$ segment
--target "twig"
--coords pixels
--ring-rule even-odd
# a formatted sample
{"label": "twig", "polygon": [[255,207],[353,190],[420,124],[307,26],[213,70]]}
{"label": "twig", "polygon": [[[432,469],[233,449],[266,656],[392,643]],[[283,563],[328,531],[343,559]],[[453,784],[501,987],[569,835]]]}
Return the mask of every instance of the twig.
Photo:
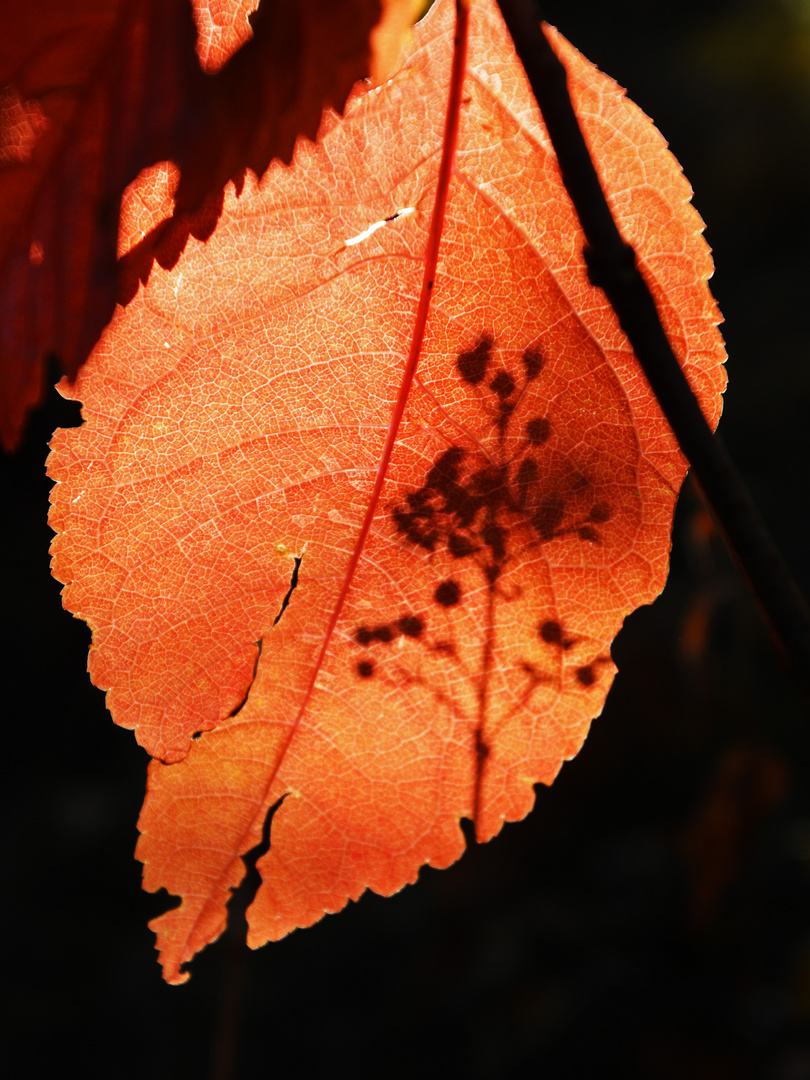
{"label": "twig", "polygon": [[557,156],[564,183],[581,222],[587,243],[584,253],[592,282],[604,290],[708,503],[715,516],[729,548],[750,587],[790,668],[806,689],[810,689],[810,611],[758,513],[742,479],[722,443],[708,425],[662,327],[652,295],[638,269],[633,248],[624,242],[611,214],[570,99],[565,68],[552,49],[542,27],[540,11],[534,0],[497,0],[533,90]]}

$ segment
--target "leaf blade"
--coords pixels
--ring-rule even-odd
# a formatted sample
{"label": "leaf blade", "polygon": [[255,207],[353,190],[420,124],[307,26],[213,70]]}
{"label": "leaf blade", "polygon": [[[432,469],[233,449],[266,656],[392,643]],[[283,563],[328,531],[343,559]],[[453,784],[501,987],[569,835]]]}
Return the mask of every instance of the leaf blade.
{"label": "leaf blade", "polygon": [[[222,493],[239,482],[253,513],[235,517],[226,533],[251,579],[257,606],[231,612],[223,638],[245,650],[264,634],[262,656],[244,708],[231,720],[222,704],[184,761],[152,766],[138,855],[144,860],[146,887],[183,894],[183,904],[156,922],[167,978],[182,980],[181,965],[222,930],[227,893],[242,874],[239,856],[257,842],[264,811],[284,797],[273,820],[271,852],[260,863],[264,883],[251,910],[251,945],[276,937],[336,910],[368,886],[386,894],[415,879],[420,864],[448,865],[463,849],[459,818],[475,816],[480,840],[531,809],[534,782],[550,782],[564,759],[572,757],[599,709],[614,672],[607,648],[627,612],[659,592],[665,577],[672,509],[684,467],[605,301],[588,285],[580,237],[540,124],[525,95],[498,18],[483,4],[474,7],[468,98],[443,239],[434,303],[415,384],[386,477],[382,500],[327,654],[320,663],[325,631],[350,566],[400,385],[429,226],[423,208],[434,185],[441,126],[436,122],[435,89],[449,63],[451,29],[444,9],[437,5],[400,74],[387,89],[358,98],[305,163],[320,162],[335,194],[321,218],[306,226],[295,208],[309,204],[305,171],[290,174],[284,185],[229,199],[224,231],[198,253],[204,270],[216,264],[228,313],[219,324],[239,324],[239,336],[217,327],[204,302],[177,327],[174,291],[204,280],[188,253],[170,276],[151,282],[142,307],[163,320],[151,332],[157,342],[169,326],[189,361],[155,360],[154,397],[141,386],[108,429],[118,439],[118,424],[139,451],[121,457],[121,469],[155,470],[163,455],[177,455],[170,489],[188,522],[204,495],[191,497],[179,480],[209,458],[212,464],[199,490],[213,486],[228,454],[242,467],[205,497],[230,512]],[[688,302],[671,306],[703,374],[706,409],[717,418],[722,348],[705,279],[709,263],[695,211],[685,211],[685,184],[659,139],[606,78],[579,61],[579,94],[600,100],[590,137],[627,132],[625,145],[653,143],[675,217],[674,235],[686,255],[674,261],[651,229],[642,239],[642,257]],[[281,251],[272,272],[250,263],[234,266],[245,221],[270,214]],[[94,431],[65,437],[60,452],[87,459],[104,423],[100,405],[105,386],[100,371],[86,375]],[[613,164],[615,198],[631,228],[645,229],[635,177]],[[209,587],[234,569],[199,545],[184,574],[170,566],[169,580],[184,580],[196,567]],[[122,654],[109,663],[115,617],[96,599],[96,650],[108,653],[108,670],[134,668]],[[253,667],[236,652],[216,660],[240,701]],[[159,429],[163,442],[157,444],[152,419],[181,397],[182,382],[197,379],[185,413]],[[268,629],[286,588],[292,554],[301,557],[299,585],[278,625]],[[78,607],[78,580],[59,539],[57,571],[74,580],[66,599]],[[221,423],[200,427],[193,419],[192,403],[203,399]],[[67,508],[76,486],[58,493],[57,525],[73,526]],[[104,356],[108,379],[124,381],[124,357]],[[165,578],[139,579],[131,595],[165,589]],[[196,699],[175,730],[187,738],[197,721]],[[134,333],[135,304],[118,330],[118,348]],[[371,152],[368,169],[352,170],[361,144]],[[272,543],[282,548],[283,572],[270,571]],[[138,507],[154,506],[159,488],[144,487]],[[131,511],[118,542],[131,535],[142,509]],[[215,349],[202,350],[209,326],[218,333]],[[275,370],[256,360],[272,344]],[[120,683],[110,698],[121,722]],[[94,452],[109,462],[110,440]],[[165,571],[165,548],[151,569]],[[115,484],[103,481],[99,506]]]}

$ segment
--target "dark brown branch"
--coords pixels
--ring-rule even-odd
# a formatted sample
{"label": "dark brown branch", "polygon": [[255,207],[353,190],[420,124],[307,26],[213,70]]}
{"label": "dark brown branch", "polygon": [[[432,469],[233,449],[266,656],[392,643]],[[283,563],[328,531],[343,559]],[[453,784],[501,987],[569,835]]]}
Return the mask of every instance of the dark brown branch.
{"label": "dark brown branch", "polygon": [[497,0],[537,100],[558,159],[564,183],[580,219],[587,242],[585,256],[592,281],[604,290],[647,378],[735,558],[793,672],[806,688],[810,688],[810,611],[764,525],[741,478],[720,439],[712,433],[665,334],[654,301],[636,264],[634,249],[624,242],[612,217],[570,99],[565,68],[552,49],[541,26],[541,15],[533,0]]}

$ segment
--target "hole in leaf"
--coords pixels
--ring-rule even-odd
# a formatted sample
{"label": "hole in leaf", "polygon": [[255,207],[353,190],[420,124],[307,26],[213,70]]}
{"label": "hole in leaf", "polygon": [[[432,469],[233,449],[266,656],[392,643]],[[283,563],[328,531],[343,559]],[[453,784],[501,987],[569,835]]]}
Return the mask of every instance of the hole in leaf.
{"label": "hole in leaf", "polygon": [[294,559],[294,567],[289,588],[283,600],[279,611],[274,620],[273,627],[279,622],[289,603],[293,592],[298,584],[299,570],[302,560],[302,556],[296,556]]}
{"label": "hole in leaf", "polygon": [[[263,647],[263,639],[259,639],[256,643],[256,653],[254,661],[252,674],[244,695],[242,699],[228,715],[229,718],[234,717],[243,709],[247,702],[256,676]],[[198,738],[204,733],[200,732],[193,737]],[[275,620],[277,623],[279,615]]]}

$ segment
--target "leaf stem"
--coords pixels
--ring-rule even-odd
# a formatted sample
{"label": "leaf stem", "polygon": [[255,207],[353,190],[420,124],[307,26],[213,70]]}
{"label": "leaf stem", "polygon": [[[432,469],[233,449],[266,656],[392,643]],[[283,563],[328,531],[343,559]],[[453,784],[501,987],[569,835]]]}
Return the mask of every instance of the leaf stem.
{"label": "leaf stem", "polygon": [[613,218],[592,161],[568,92],[566,69],[553,50],[545,34],[536,0],[497,0],[539,106],[560,165],[563,181],[581,222],[587,243],[584,253],[592,282],[605,292],[723,534],[728,547],[748,583],[788,665],[806,690],[810,690],[810,611],[765,526],[742,479],[721,440],[712,432],[662,327],[655,302],[637,266],[633,248],[624,241]]}

